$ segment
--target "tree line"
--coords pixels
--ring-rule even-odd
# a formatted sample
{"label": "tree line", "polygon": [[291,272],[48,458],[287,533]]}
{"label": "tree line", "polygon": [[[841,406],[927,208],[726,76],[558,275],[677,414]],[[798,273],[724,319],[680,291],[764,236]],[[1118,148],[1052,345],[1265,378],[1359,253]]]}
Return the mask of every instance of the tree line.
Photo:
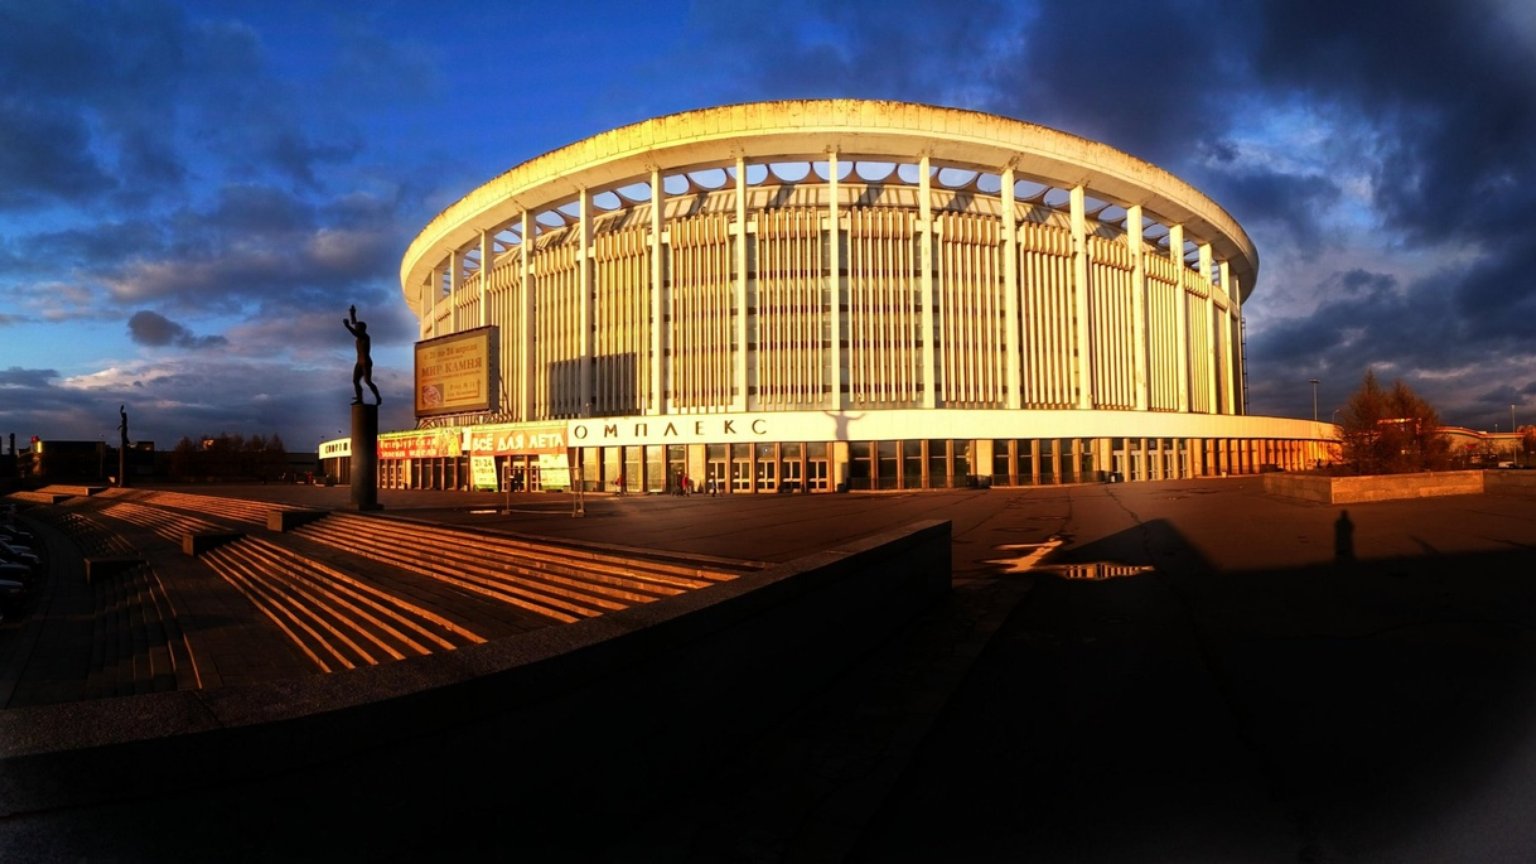
{"label": "tree line", "polygon": [[214,437],[203,437],[197,440],[184,436],[170,453],[169,472],[173,479],[191,481],[275,480],[281,478],[288,469],[286,449],[280,435],[265,436],[257,434],[247,438],[241,435],[225,433]]}

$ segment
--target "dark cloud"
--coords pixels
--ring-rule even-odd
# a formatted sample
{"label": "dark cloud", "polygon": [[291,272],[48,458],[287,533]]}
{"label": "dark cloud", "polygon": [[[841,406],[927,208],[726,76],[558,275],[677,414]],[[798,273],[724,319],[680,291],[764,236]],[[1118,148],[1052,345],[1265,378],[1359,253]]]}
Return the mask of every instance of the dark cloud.
{"label": "dark cloud", "polygon": [[864,5],[824,0],[783,3],[758,1],[741,3],[696,5],[693,24],[703,33],[700,42],[690,40],[684,51],[705,53],[704,63],[724,74],[712,75],[710,85],[726,87],[730,92],[714,92],[709,101],[731,101],[761,98],[807,98],[847,96],[967,104],[966,85],[981,78],[993,59],[992,43],[999,37],[999,23],[1011,21],[1007,5],[989,0],[968,3],[959,14],[953,4],[931,0],[890,0],[874,12]]}
{"label": "dark cloud", "polygon": [[59,200],[90,201],[115,187],[115,182],[90,153],[90,136],[82,119],[59,107],[26,102],[13,93],[0,95],[0,210],[30,209]]}
{"label": "dark cloud", "polygon": [[47,386],[48,382],[58,377],[58,373],[51,369],[32,369],[13,366],[6,369],[0,370],[0,388],[7,389],[28,389],[39,388]]}
{"label": "dark cloud", "polygon": [[1336,181],[1318,174],[1295,175],[1269,170],[1251,170],[1218,176],[1206,190],[1242,223],[1252,228],[1255,223],[1269,221],[1278,222],[1294,242],[1315,249],[1331,240],[1324,222],[1329,212],[1339,201],[1341,193]]}
{"label": "dark cloud", "polygon": [[142,310],[133,314],[128,321],[129,333],[134,342],[151,347],[172,346],[187,349],[201,349],[224,346],[228,341],[225,337],[216,335],[199,337],[183,326],[151,311]]}
{"label": "dark cloud", "polygon": [[1503,14],[1518,14],[1515,4],[1461,4],[1423,0],[1340,4],[1318,0],[1263,4],[1253,58],[1256,70],[1272,87],[1299,89],[1318,101],[1338,104],[1375,130],[1378,148],[1375,167],[1377,203],[1398,229],[1429,239],[1460,235],[1477,237],[1526,229],[1510,221],[1530,209],[1536,164],[1536,78],[1530,73],[1530,45],[1522,43]]}

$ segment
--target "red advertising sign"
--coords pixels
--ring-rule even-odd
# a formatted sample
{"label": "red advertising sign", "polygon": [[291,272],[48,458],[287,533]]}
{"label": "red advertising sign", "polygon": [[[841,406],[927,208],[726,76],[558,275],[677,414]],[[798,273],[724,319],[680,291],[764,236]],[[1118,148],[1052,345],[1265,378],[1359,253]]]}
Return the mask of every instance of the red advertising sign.
{"label": "red advertising sign", "polygon": [[424,458],[455,457],[461,454],[462,431],[455,429],[430,430],[388,437],[380,436],[378,443],[378,454],[380,459],[415,459]]}

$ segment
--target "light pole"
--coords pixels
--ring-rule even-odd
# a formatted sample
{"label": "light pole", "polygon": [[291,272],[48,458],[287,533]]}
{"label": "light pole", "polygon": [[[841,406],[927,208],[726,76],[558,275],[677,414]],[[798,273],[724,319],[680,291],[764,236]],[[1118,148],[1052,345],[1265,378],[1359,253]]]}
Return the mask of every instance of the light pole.
{"label": "light pole", "polygon": [[1318,419],[1317,398],[1317,387],[1320,379],[1312,378],[1308,382],[1312,385],[1313,407],[1313,419],[1316,423]]}

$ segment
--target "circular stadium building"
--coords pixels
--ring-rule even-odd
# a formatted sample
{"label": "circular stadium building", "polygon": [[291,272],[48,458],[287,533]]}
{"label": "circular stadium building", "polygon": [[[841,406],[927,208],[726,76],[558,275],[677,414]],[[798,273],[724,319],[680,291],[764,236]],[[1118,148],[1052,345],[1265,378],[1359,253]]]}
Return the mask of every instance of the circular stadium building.
{"label": "circular stadium building", "polygon": [[558,488],[570,483],[604,491],[659,492],[715,487],[722,494],[938,488],[1151,480],[1304,468],[1329,455],[1330,424],[1246,415],[1242,309],[1257,284],[1258,256],[1245,232],[1219,205],[1165,170],[1101,144],[1016,120],[971,111],[880,101],[828,100],[740,104],[670,115],[609,131],[527,161],[474,190],[433,219],[410,245],[400,269],[404,298],[420,321],[416,374],[417,429],[382,435],[381,488]]}

